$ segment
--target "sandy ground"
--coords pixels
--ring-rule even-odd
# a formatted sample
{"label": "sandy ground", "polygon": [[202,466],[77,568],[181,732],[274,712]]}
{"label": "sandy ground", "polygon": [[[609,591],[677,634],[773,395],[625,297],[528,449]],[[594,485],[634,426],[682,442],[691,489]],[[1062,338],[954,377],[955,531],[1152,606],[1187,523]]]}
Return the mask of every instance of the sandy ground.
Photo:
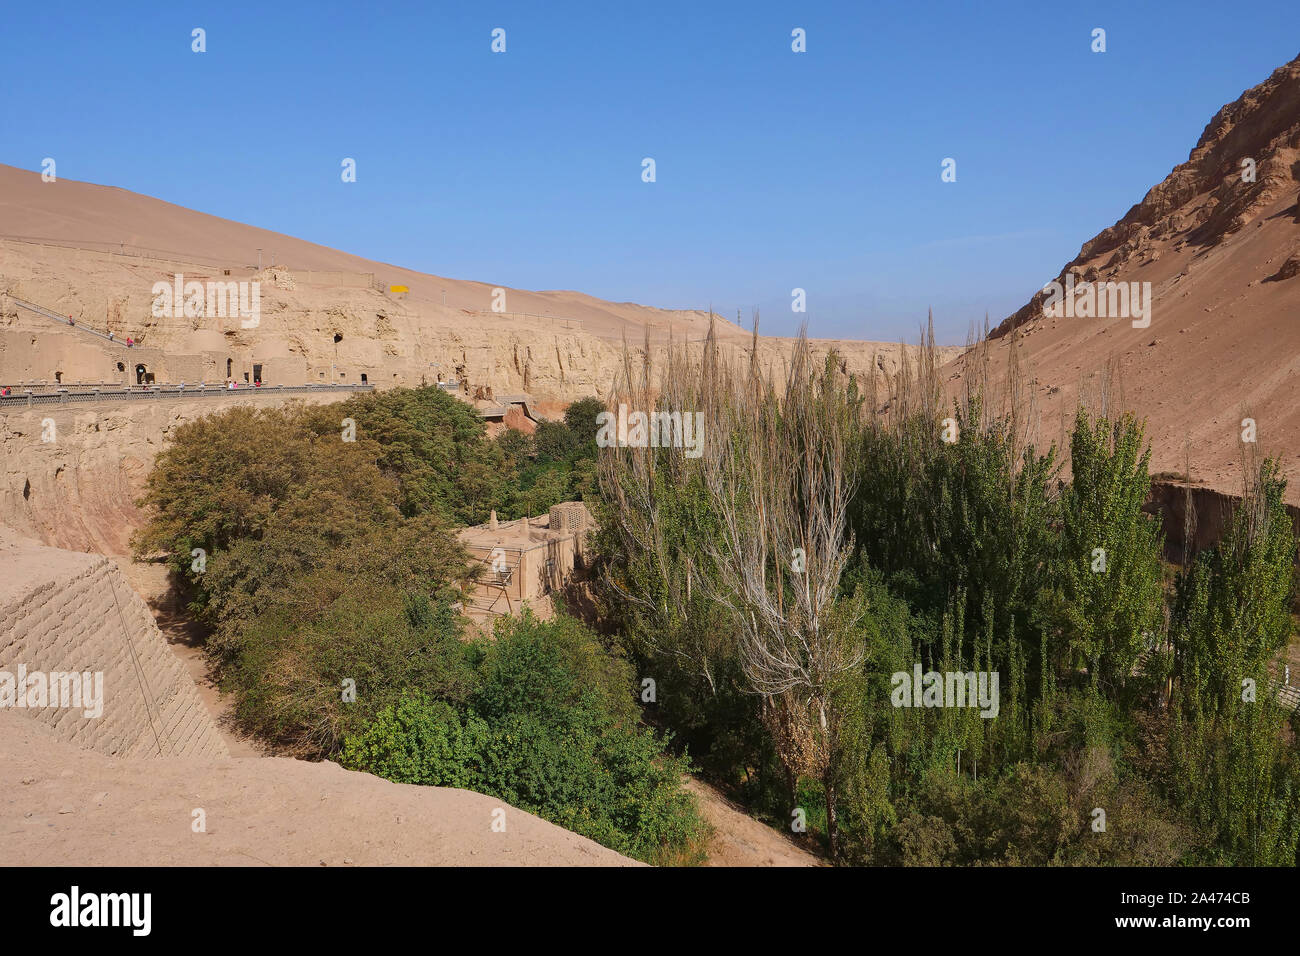
{"label": "sandy ground", "polygon": [[825,861],[797,845],[793,839],[752,818],[715,788],[696,779],[688,778],[685,786],[697,797],[702,815],[714,828],[715,832],[709,845],[706,866],[717,867],[812,867],[825,865]]}
{"label": "sandy ground", "polygon": [[[234,759],[219,761],[179,759],[116,759],[64,744],[36,723],[5,711],[0,714],[0,831],[0,865],[322,865],[333,866],[418,865],[635,865],[631,861],[593,842],[487,796],[460,790],[394,784],[368,774],[347,771],[330,762],[311,763],[283,758]],[[202,810],[205,832],[195,832],[197,810]],[[496,820],[504,820],[504,833],[492,829]]]}

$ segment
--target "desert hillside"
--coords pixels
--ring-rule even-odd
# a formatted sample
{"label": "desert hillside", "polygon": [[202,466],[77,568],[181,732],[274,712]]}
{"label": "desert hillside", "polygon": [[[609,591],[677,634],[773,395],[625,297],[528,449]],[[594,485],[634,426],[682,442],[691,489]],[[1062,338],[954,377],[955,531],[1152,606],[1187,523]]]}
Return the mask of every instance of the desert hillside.
{"label": "desert hillside", "polygon": [[[0,816],[14,832],[40,828],[28,855],[14,851],[3,862],[359,864],[621,864],[631,860],[484,795],[437,788],[400,786],[329,764],[246,756],[247,746],[218,727],[222,705],[188,656],[163,638],[135,580],[148,568],[129,566],[131,584],[105,555],[125,558],[141,518],[137,500],[155,457],[179,425],[211,412],[217,401],[165,395],[148,402],[98,400],[82,404],[7,404],[0,412],[0,558],[16,570],[0,593],[0,650],[6,663],[103,670],[106,681],[103,721],[75,720],[55,709],[0,714],[0,759],[24,770],[0,785]],[[603,301],[578,293],[505,290],[507,311],[491,312],[493,286],[416,273],[117,190],[0,168],[0,385],[133,384],[137,364],[159,383],[210,383],[257,374],[268,384],[366,383],[380,387],[455,379],[467,399],[527,391],[543,415],[578,397],[610,393],[626,342],[661,355],[671,342],[699,342],[712,328],[725,349],[749,351],[751,334],[719,317]],[[691,784],[713,829],[709,854],[718,865],[814,865],[817,859],[785,837],[754,821],[703,784]],[[237,317],[153,316],[153,285],[179,274],[198,282],[257,281],[261,287],[261,321],[246,329]],[[819,357],[834,347],[853,370],[895,374],[906,348],[897,344],[822,341],[812,347]],[[221,394],[220,406],[338,401],[341,394],[288,395],[264,391]],[[780,366],[791,340],[763,337],[758,344],[760,361]],[[209,814],[205,834],[188,828],[195,806]],[[496,809],[508,812],[506,835],[489,829]],[[285,836],[284,819],[299,817],[311,824]]]}
{"label": "desert hillside", "polygon": [[[673,311],[600,300],[578,292],[501,289],[489,282],[449,279],[382,263],[188,209],[120,189],[60,179],[46,184],[37,173],[0,165],[0,293],[0,382],[120,381],[131,372],[116,365],[143,362],[159,381],[217,382],[257,371],[269,385],[364,381],[380,387],[456,379],[468,395],[527,392],[544,405],[610,392],[624,337],[634,346],[702,340],[712,321],[721,342],[748,350],[751,336],[736,324],[703,311]],[[254,329],[236,319],[152,315],[153,285],[178,275],[198,282],[260,282],[261,318]],[[903,347],[894,343],[818,340],[815,352],[836,348],[854,370],[896,371]],[[11,299],[31,302],[137,345],[131,354],[20,308]],[[759,346],[762,359],[779,362],[790,340],[764,337]]]}
{"label": "desert hillside", "polygon": [[[1061,416],[1071,414],[1079,395],[1096,394],[1109,364],[1114,398],[1149,420],[1153,472],[1182,472],[1189,456],[1193,482],[1231,493],[1240,491],[1241,419],[1255,418],[1262,451],[1280,455],[1290,480],[1288,499],[1300,503],[1300,404],[1296,401],[1300,359],[1300,57],[1214,114],[1189,156],[1114,225],[1088,241],[1056,280],[1064,285],[1071,272],[1077,283],[1151,283],[1150,326],[1136,329],[1128,317],[1044,316],[1048,296],[1041,292],[996,328],[995,369],[1004,369],[1008,350],[1015,347],[1032,385],[1046,438],[1059,438]],[[965,363],[959,358],[948,373],[961,377]]]}

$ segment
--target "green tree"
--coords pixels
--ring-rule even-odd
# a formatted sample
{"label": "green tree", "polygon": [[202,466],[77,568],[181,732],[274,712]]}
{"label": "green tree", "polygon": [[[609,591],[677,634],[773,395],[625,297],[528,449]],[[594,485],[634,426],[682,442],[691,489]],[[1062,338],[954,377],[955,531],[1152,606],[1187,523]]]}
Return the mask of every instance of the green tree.
{"label": "green tree", "polygon": [[1175,654],[1175,684],[1170,735],[1173,800],[1213,837],[1209,861],[1247,865],[1296,865],[1300,844],[1300,763],[1267,669],[1271,656],[1288,641],[1292,627],[1290,613],[1296,545],[1292,524],[1284,503],[1286,483],[1274,459],[1248,466],[1245,496],[1236,509],[1228,533],[1218,546],[1201,553],[1178,578],[1171,633]]}
{"label": "green tree", "polygon": [[1161,562],[1162,539],[1155,520],[1141,511],[1151,490],[1148,469],[1150,449],[1144,446],[1143,428],[1131,414],[1113,422],[1105,418],[1093,419],[1080,407],[1070,444],[1072,480],[1061,496],[1061,560],[1059,566],[1059,622],[1076,662],[1086,667],[1093,687],[1115,697],[1130,681],[1141,654],[1155,645],[1163,624],[1163,600]]}

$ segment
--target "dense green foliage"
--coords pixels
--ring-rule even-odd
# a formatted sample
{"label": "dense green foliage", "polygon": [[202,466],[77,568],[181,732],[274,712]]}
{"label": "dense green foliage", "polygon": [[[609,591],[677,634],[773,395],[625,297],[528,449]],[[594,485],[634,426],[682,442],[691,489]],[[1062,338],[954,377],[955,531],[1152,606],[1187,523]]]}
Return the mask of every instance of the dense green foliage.
{"label": "dense green foliage", "polygon": [[206,648],[243,728],[282,752],[308,757],[342,756],[346,763],[405,782],[467,787],[488,793],[641,859],[678,862],[691,859],[702,829],[691,798],[680,786],[687,762],[641,725],[628,665],[573,619],[507,622],[493,640],[468,641],[464,621],[452,608],[473,572],[453,528],[485,519],[494,507],[506,518],[539,513],[579,492],[595,458],[593,403],[577,403],[567,422],[543,423],[535,438],[510,431],[491,442],[473,409],[436,388],[365,394],[333,406],[233,409],[180,426],[157,461],[142,502],[151,516],[135,542],[140,554],[164,553],[207,631]]}
{"label": "dense green foliage", "polygon": [[408,696],[381,711],[363,731],[347,739],[340,759],[346,767],[373,772],[398,782],[461,787],[496,796],[626,854],[660,863],[688,851],[700,838],[703,830],[690,797],[679,786],[687,761],[662,754],[662,744],[639,724],[630,693],[631,674],[626,664],[605,654],[586,629],[569,618],[545,624],[526,615],[522,620],[502,619],[491,644],[477,649],[476,690],[460,708],[424,695]]}
{"label": "dense green foliage", "polygon": [[[593,432],[575,412],[573,423],[543,422],[536,437],[507,429],[496,441],[485,440],[484,425],[472,407],[434,387],[362,394],[334,406],[238,407],[180,426],[149,477],[146,499],[152,518],[137,539],[137,552],[167,552],[177,573],[189,574],[191,549],[202,548],[209,556],[228,549],[238,540],[296,536],[298,550],[307,556],[343,545],[379,526],[393,526],[410,517],[434,517],[456,525],[482,523],[494,508],[503,520],[544,513],[552,505],[581,493],[595,455]],[[591,399],[574,405],[590,411]]]}
{"label": "dense green foliage", "polygon": [[[1296,865],[1300,833],[1300,761],[1295,722],[1276,702],[1274,666],[1292,634],[1296,541],[1275,462],[1249,462],[1245,495],[1223,540],[1175,570],[1164,565],[1158,521],[1143,511],[1151,482],[1142,423],[1079,410],[1065,448],[1035,446],[1019,413],[990,414],[981,389],[942,409],[937,386],[895,396],[883,413],[873,388],[844,375],[832,355],[819,367],[794,364],[784,403],[775,384],[664,376],[663,397],[707,414],[706,454],[696,459],[675,448],[597,449],[595,399],[574,404],[564,420],[489,440],[472,409],[434,388],[367,394],[336,406],[232,410],[180,427],[150,476],[138,552],[166,555],[209,633],[207,647],[244,727],[288,753],[332,757],[402,782],[475,788],[647,861],[691,860],[703,829],[679,781],[687,765],[641,724],[632,678],[652,677],[657,691],[644,712],[707,772],[779,828],[801,818],[839,862],[921,865],[1189,864]],[[503,621],[492,639],[468,640],[452,607],[472,572],[452,528],[497,514],[508,520],[581,495],[596,512],[602,586],[595,600],[604,639],[572,619]],[[997,710],[983,717],[978,706],[898,706],[896,677],[921,671],[997,675]],[[842,526],[822,519],[842,503]]]}
{"label": "dense green foliage", "polygon": [[1283,505],[1285,483],[1271,460],[1257,466],[1248,495],[1219,546],[1197,556],[1193,564],[1179,575],[1173,612],[1175,694],[1170,745],[1172,788],[1180,803],[1188,807],[1196,823],[1213,837],[1204,856],[1206,862],[1260,865],[1295,865],[1300,829],[1300,752],[1287,742],[1286,718],[1271,703],[1269,662],[1291,635],[1289,611],[1295,543],[1290,518]]}
{"label": "dense green foliage", "polygon": [[[1138,420],[1079,411],[1066,448],[1036,448],[1017,411],[990,416],[979,387],[944,410],[937,388],[893,396],[885,414],[867,398],[875,390],[844,375],[839,397],[819,399],[814,414],[862,402],[855,438],[836,465],[851,485],[844,545],[852,551],[820,628],[842,632],[861,664],[824,682],[830,691],[821,727],[794,740],[772,716],[784,691],[756,682],[742,636],[745,623],[725,590],[727,540],[754,538],[752,576],[782,609],[799,583],[780,548],[766,548],[767,524],[727,511],[727,499],[746,486],[728,470],[739,442],[728,424],[787,415],[780,387],[750,379],[740,388],[710,366],[708,353],[700,366],[669,368],[661,391],[678,403],[765,405],[709,415],[709,441],[728,451],[692,462],[675,449],[623,450],[601,459],[599,519],[607,623],[661,690],[657,714],[708,772],[783,830],[801,813],[841,862],[900,864],[1296,864],[1300,831],[1300,751],[1267,669],[1288,641],[1296,543],[1276,467],[1268,461],[1247,468],[1248,495],[1228,536],[1173,578],[1164,565],[1158,520],[1142,511],[1151,485],[1143,426]],[[920,671],[994,673],[1000,678],[998,710],[987,718],[976,707],[896,706],[892,676]],[[818,750],[827,773],[790,772],[799,748]],[[1243,701],[1246,678],[1257,692]]]}
{"label": "dense green foliage", "polygon": [[596,416],[604,410],[604,403],[591,397],[571,404],[566,411],[563,421],[540,422],[533,436],[512,430],[501,433],[496,442],[506,466],[515,477],[500,490],[496,506],[500,517],[507,518],[545,513],[551,505],[560,501],[589,499],[594,491],[597,448],[595,442]]}

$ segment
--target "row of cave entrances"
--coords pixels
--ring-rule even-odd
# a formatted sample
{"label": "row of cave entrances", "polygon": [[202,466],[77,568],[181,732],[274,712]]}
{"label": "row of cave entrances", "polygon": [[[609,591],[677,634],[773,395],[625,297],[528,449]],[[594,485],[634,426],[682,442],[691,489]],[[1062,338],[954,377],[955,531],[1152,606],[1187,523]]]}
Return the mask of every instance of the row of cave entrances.
{"label": "row of cave entrances", "polygon": [[[137,385],[153,384],[155,380],[155,374],[149,371],[144,363],[137,363],[134,368]],[[252,369],[252,381],[259,384],[262,380],[262,367],[261,363],[254,363]],[[233,378],[233,360],[229,357],[226,363],[226,380]],[[62,384],[62,371],[55,371],[56,383]],[[118,372],[125,372],[125,364],[117,361],[116,366]],[[361,373],[361,384],[367,384],[368,380],[367,374]],[[250,376],[248,372],[243,372],[244,382],[249,382]]]}
{"label": "row of cave entrances", "polygon": [[[142,385],[154,383],[155,379],[154,373],[148,371],[145,364],[140,363],[135,366],[136,384]],[[56,384],[62,384],[62,371],[56,371],[54,373]],[[125,364],[122,362],[116,362],[116,368],[118,372],[125,372]]]}

